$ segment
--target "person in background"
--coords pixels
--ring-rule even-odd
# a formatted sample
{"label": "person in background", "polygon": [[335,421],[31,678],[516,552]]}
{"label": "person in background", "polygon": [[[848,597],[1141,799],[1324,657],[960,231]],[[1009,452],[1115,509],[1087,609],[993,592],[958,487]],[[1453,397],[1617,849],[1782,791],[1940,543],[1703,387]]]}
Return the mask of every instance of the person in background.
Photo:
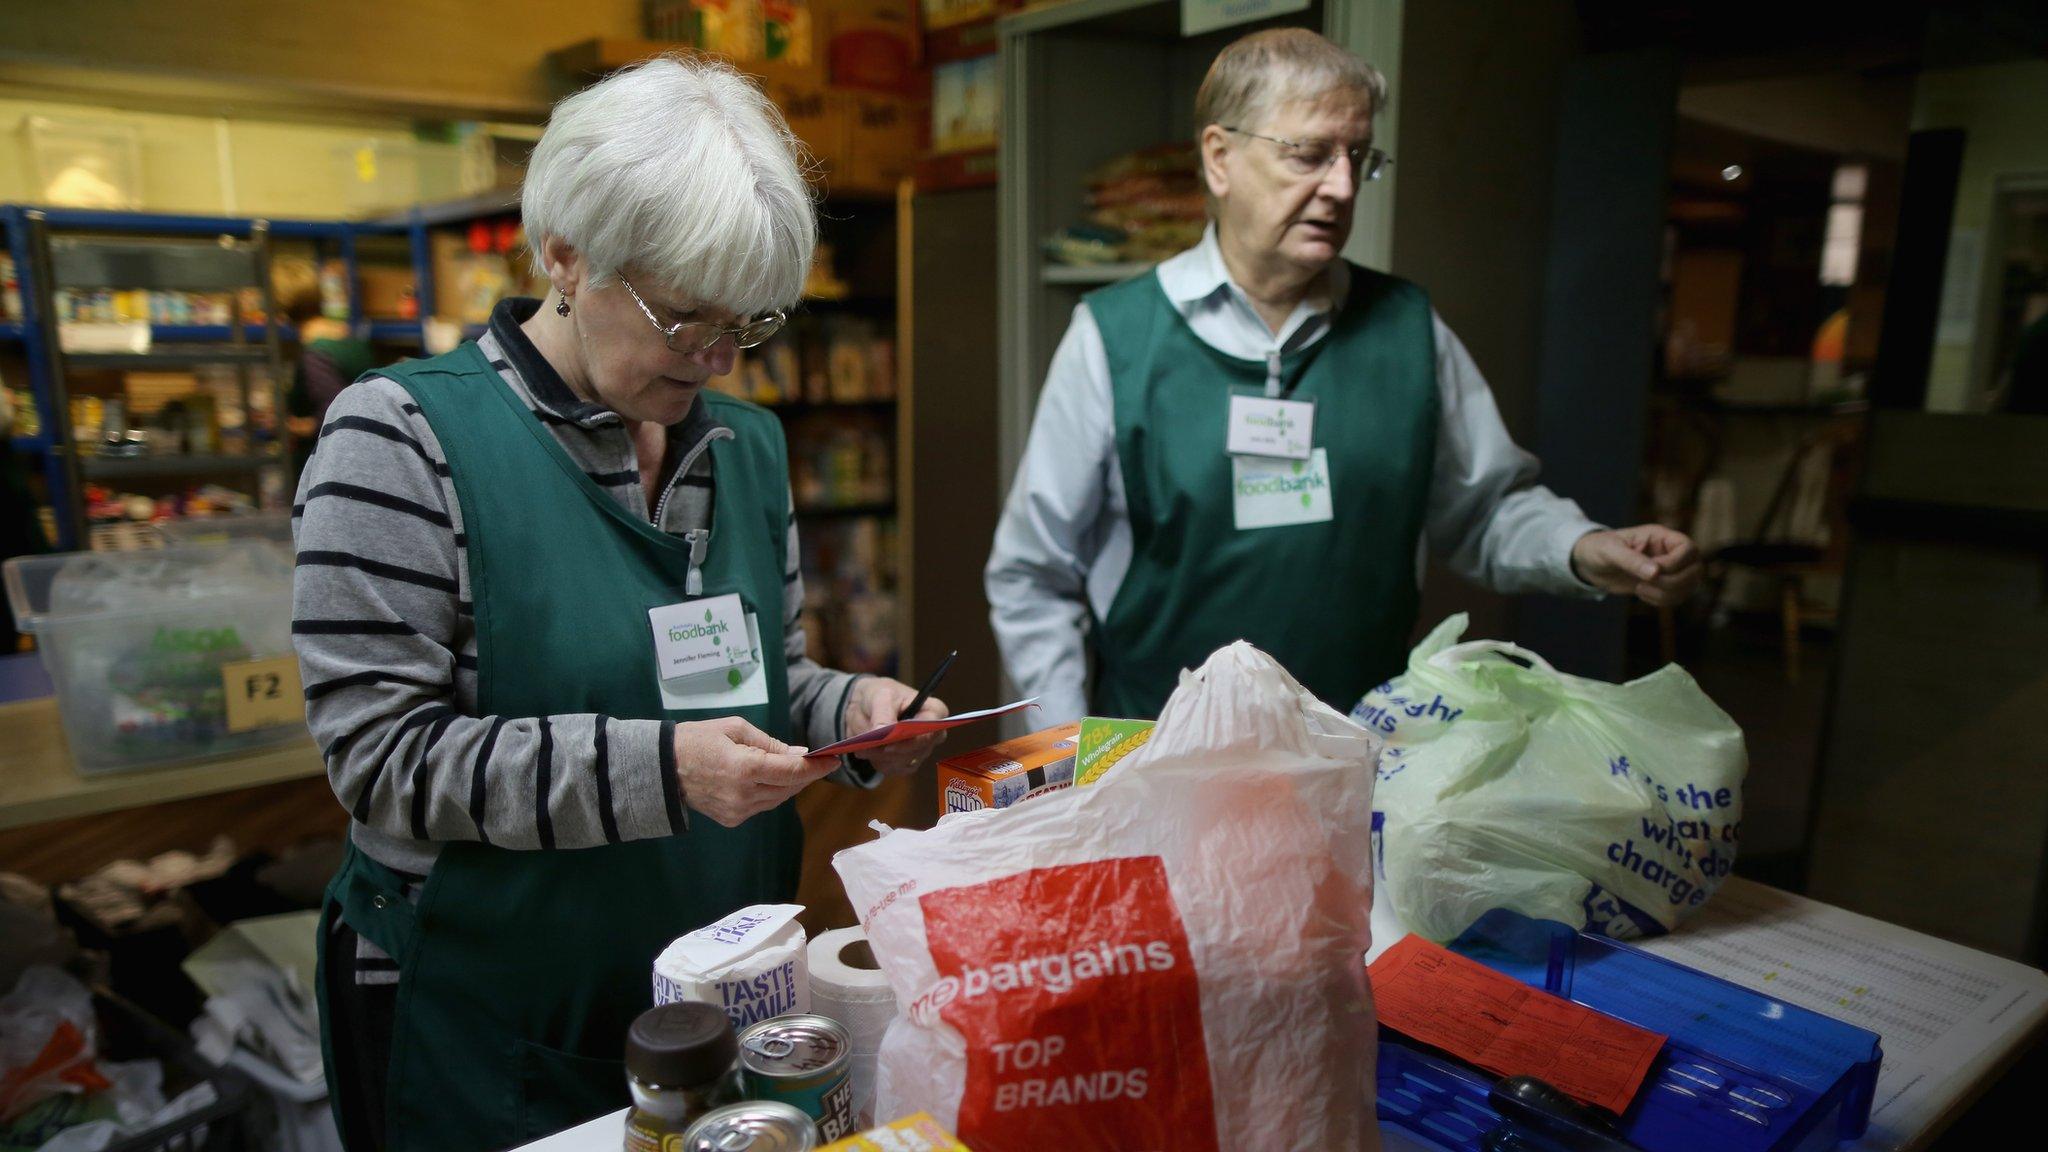
{"label": "person in background", "polygon": [[328,410],[342,389],[385,362],[371,343],[355,335],[346,321],[326,315],[318,270],[312,261],[298,258],[284,258],[272,262],[273,295],[282,318],[295,331],[300,352],[286,397],[287,427],[294,444],[295,466],[302,471]]}
{"label": "person in background", "polygon": [[2010,363],[1996,410],[2009,414],[2032,415],[2048,415],[2048,310],[2023,327]]}
{"label": "person in background", "polygon": [[1402,665],[1418,609],[1421,550],[1427,543],[1458,573],[1502,591],[1633,595],[1658,606],[1684,598],[1701,574],[1694,545],[1682,533],[1653,524],[1609,531],[1537,483],[1537,461],[1511,442],[1478,366],[1416,285],[1342,260],[1358,192],[1392,161],[1372,141],[1388,88],[1378,70],[1312,32],[1286,28],[1249,34],[1214,60],[1195,100],[1201,164],[1212,220],[1200,244],[1144,275],[1085,297],[1053,357],[1028,442],[984,572],[994,629],[1013,683],[1041,701],[1050,724],[1088,714],[1153,718],[1185,669],[1240,637],[1271,653],[1319,697],[1342,711]]}
{"label": "person in background", "polygon": [[[478,342],[374,372],[335,398],[298,491],[294,625],[310,725],[350,824],[350,846],[322,909],[320,990],[329,1092],[348,1148],[483,1152],[522,1144],[628,1103],[622,1053],[628,1025],[650,1004],[652,962],[671,940],[748,905],[789,901],[797,888],[803,836],[792,798],[826,776],[860,788],[918,768],[939,736],[876,749],[865,762],[806,757],[807,750],[895,719],[918,694],[904,683],[825,669],[806,658],[799,548],[782,427],[774,413],[703,387],[776,332],[800,299],[818,234],[812,193],[784,118],[749,79],[709,59],[661,58],[617,73],[557,105],[526,169],[520,212],[551,299],[503,299]],[[947,714],[935,698],[918,715]]]}

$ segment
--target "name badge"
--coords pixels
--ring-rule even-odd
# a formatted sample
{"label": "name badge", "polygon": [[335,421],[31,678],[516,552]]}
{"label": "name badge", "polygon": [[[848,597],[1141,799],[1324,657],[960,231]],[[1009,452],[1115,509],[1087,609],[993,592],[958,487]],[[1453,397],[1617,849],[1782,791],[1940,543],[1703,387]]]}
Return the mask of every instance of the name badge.
{"label": "name badge", "polygon": [[664,682],[693,681],[700,677],[709,678],[740,669],[753,661],[753,647],[748,634],[745,609],[737,593],[661,606],[648,611],[654,635],[658,678]]}
{"label": "name badge", "polygon": [[1316,447],[1307,460],[1293,461],[1244,456],[1232,457],[1234,524],[1240,530],[1325,522],[1333,518],[1332,490],[1326,449]]}
{"label": "name badge", "polygon": [[741,707],[767,704],[769,700],[767,666],[761,655],[761,641],[757,614],[749,612],[746,616],[746,633],[750,646],[748,663],[719,672],[697,676],[680,681],[660,680],[658,686],[665,710],[672,712],[708,711],[726,715]]}
{"label": "name badge", "polygon": [[1233,394],[1230,401],[1227,447],[1229,454],[1300,460],[1310,459],[1315,406],[1312,402]]}

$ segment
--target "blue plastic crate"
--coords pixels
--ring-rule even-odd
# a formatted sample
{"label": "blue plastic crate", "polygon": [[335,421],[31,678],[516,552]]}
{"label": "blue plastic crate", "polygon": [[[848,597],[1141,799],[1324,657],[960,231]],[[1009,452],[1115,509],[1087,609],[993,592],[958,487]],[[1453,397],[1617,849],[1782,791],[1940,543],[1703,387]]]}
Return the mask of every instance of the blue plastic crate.
{"label": "blue plastic crate", "polygon": [[[1498,909],[1482,918],[1450,947],[1521,981],[1670,1038],[1618,1126],[1622,1139],[1649,1152],[1815,1152],[1861,1136],[1867,1126],[1881,1059],[1879,1036],[1602,937]],[[1555,1147],[1538,1136],[1512,1132],[1487,1102],[1492,1077],[1388,1037],[1381,1041],[1377,1093],[1381,1118],[1458,1152]]]}

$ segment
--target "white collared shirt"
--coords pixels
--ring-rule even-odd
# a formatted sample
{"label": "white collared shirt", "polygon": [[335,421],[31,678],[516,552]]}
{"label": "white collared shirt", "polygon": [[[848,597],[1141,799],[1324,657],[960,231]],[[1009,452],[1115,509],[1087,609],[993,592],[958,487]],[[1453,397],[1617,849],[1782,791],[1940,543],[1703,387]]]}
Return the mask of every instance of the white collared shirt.
{"label": "white collared shirt", "polygon": [[[1091,613],[1105,619],[1132,562],[1132,531],[1115,440],[1111,382],[1102,335],[1084,302],[1054,354],[1022,461],[1001,517],[984,577],[992,623],[1007,671],[1023,695],[1039,697],[1044,724],[1059,724],[1085,715],[1087,705],[1086,627]],[[1432,312],[1441,414],[1423,541],[1456,573],[1504,593],[1594,594],[1570,569],[1570,551],[1579,536],[1599,528],[1573,502],[1536,483],[1538,461],[1511,441],[1482,374],[1456,335]],[[1349,267],[1339,260],[1275,335],[1228,273],[1211,224],[1200,244],[1161,263],[1156,273],[1166,295],[1200,339],[1225,355],[1258,362],[1308,347],[1325,335],[1348,290]],[[1328,701],[1343,710],[1353,701]]]}

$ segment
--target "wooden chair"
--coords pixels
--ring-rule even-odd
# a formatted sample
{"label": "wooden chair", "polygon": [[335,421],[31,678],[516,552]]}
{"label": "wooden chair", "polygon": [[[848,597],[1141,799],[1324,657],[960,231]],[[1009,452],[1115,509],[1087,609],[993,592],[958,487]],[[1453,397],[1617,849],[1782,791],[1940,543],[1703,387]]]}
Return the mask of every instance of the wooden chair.
{"label": "wooden chair", "polygon": [[[1862,419],[1834,421],[1803,439],[1784,468],[1751,538],[1719,548],[1706,555],[1707,583],[1704,608],[1710,620],[1718,617],[1731,573],[1745,569],[1776,582],[1786,680],[1798,680],[1801,630],[1808,622],[1832,622],[1833,610],[1808,604],[1804,594],[1805,581],[1811,576],[1840,574],[1845,567],[1848,535],[1846,508],[1854,473],[1854,450],[1862,438]],[[1800,475],[1816,457],[1827,460],[1828,477],[1823,497],[1822,522],[1826,529],[1826,539],[1790,539],[1791,521]]]}

